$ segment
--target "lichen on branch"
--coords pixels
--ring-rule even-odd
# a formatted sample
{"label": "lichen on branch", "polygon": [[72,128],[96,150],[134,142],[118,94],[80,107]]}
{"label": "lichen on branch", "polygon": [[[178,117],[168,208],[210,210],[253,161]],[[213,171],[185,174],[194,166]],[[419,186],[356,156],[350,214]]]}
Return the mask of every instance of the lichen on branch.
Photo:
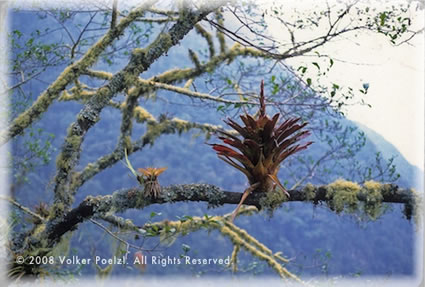
{"label": "lichen on branch", "polygon": [[[81,144],[87,131],[99,120],[99,115],[102,109],[107,105],[114,95],[120,92],[125,88],[131,86],[137,78],[139,74],[147,70],[153,62],[165,53],[173,46],[177,44],[193,27],[197,23],[213,10],[218,6],[212,6],[207,9],[192,11],[185,11],[176,23],[172,26],[168,32],[163,32],[146,48],[133,50],[131,58],[127,65],[110,79],[109,83],[98,89],[95,96],[90,99],[77,116],[77,120],[70,125],[62,150],[57,159],[57,172],[55,178],[55,185],[54,189],[55,201],[54,209],[56,214],[63,214],[73,202],[75,190],[70,190],[69,185],[71,178],[72,171],[79,161]],[[220,5],[221,1],[213,4]]]}
{"label": "lichen on branch", "polygon": [[53,101],[58,98],[67,85],[77,79],[84,71],[95,63],[100,55],[114,40],[118,38],[129,25],[138,17],[144,13],[146,9],[150,7],[155,1],[150,0],[144,2],[140,7],[130,12],[127,17],[125,17],[112,29],[111,29],[96,43],[76,62],[68,66],[48,88],[43,92],[32,105],[31,107],[17,117],[8,128],[8,129],[0,133],[0,145],[6,142],[10,139],[21,133],[41,116],[48,108]]}

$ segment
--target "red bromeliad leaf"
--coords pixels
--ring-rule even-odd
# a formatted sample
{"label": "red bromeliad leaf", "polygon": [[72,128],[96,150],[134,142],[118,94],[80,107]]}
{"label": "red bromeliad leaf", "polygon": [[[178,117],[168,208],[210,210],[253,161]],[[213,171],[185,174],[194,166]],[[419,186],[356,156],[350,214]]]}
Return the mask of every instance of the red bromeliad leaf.
{"label": "red bromeliad leaf", "polygon": [[246,168],[242,167],[233,161],[228,157],[220,155],[218,155],[219,158],[227,163],[232,166],[244,173],[248,178],[250,177],[250,173],[249,172]]}
{"label": "red bromeliad leaf", "polygon": [[306,126],[307,123],[305,123],[300,125],[296,124],[295,124],[289,128],[281,132],[278,136],[277,140],[279,143],[285,139],[292,134]]}
{"label": "red bromeliad leaf", "polygon": [[247,168],[251,167],[253,166],[250,160],[244,155],[239,153],[228,147],[221,145],[217,144],[213,144],[213,149],[217,151],[218,155],[223,155],[227,157],[231,157],[236,159],[241,163]]}
{"label": "red bromeliad leaf", "polygon": [[241,126],[231,119],[228,119],[227,122],[227,124],[237,131],[237,132],[245,138],[249,138],[252,133],[251,134],[247,128],[245,128],[241,127]]}
{"label": "red bromeliad leaf", "polygon": [[280,115],[279,114],[275,114],[275,115],[270,122],[269,120],[264,126],[263,131],[263,143],[265,143],[274,135],[274,131],[275,125]]}
{"label": "red bromeliad leaf", "polygon": [[292,126],[298,121],[301,119],[299,118],[291,118],[293,119],[289,119],[284,122],[277,128],[275,132],[276,134],[280,134],[285,131]]}
{"label": "red bromeliad leaf", "polygon": [[232,149],[228,147],[222,145],[216,144],[214,144],[213,147],[213,149],[217,151],[220,155],[221,154],[232,157],[237,158],[241,158],[241,160],[244,156],[238,153]]}
{"label": "red bromeliad leaf", "polygon": [[274,157],[277,157],[280,153],[293,144],[297,142],[308,135],[309,135],[309,131],[303,131],[286,140],[280,143],[278,147],[276,149],[274,155]]}
{"label": "red bromeliad leaf", "polygon": [[247,115],[241,115],[240,117],[241,119],[249,130],[253,131],[258,129],[257,124],[257,123],[250,115],[246,114]]}

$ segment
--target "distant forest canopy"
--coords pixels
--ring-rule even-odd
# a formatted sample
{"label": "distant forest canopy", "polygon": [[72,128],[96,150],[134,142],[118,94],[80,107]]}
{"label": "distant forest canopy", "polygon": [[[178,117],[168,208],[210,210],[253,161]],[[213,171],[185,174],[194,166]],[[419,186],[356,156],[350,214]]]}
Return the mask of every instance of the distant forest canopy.
{"label": "distant forest canopy", "polygon": [[[345,107],[356,103],[367,104],[364,97],[369,87],[346,87],[344,83],[320,84],[332,66],[342,64],[330,55],[322,56],[318,49],[342,36],[369,31],[397,45],[408,41],[418,33],[411,29],[410,4],[378,8],[359,3],[340,3],[320,13],[288,12],[283,7],[217,1],[209,5],[188,3],[181,5],[171,2],[164,6],[146,0],[136,7],[124,7],[124,2],[109,3],[77,4],[69,8],[11,9],[9,39],[10,45],[9,129],[0,132],[2,143],[9,142],[12,148],[10,197],[5,198],[13,205],[8,221],[12,239],[8,256],[10,277],[96,274],[100,276],[146,273],[151,275],[166,274],[217,275],[274,274],[297,281],[304,277],[320,275],[342,275],[353,278],[365,275],[412,275],[414,271],[414,242],[417,214],[417,193],[409,188],[423,191],[416,178],[422,173],[410,164],[387,142],[375,135],[373,141],[354,123],[344,118]],[[290,196],[278,187],[264,194],[252,192],[234,223],[228,220],[249,184],[244,173],[220,160],[209,144],[219,143],[219,131],[236,134],[223,120],[229,118],[242,125],[239,115],[248,114],[258,119],[260,83],[263,79],[267,116],[280,115],[276,127],[289,119],[300,118],[311,135],[300,143],[313,142],[308,148],[285,158],[276,176]],[[83,258],[121,256],[137,257],[139,251],[150,256],[190,256],[194,258],[231,257],[231,265],[197,266],[174,265],[163,267],[159,265],[122,267],[113,265],[64,266],[59,264],[16,264],[16,257],[38,254],[45,256],[78,255]],[[267,31],[267,17],[277,18],[288,35],[287,41],[273,39]],[[298,38],[298,32],[319,26],[328,26],[328,33],[307,40]],[[290,67],[285,64],[285,58],[311,56],[310,66]],[[165,169],[156,177],[148,167]],[[162,188],[151,194],[153,184]],[[210,246],[221,246],[219,251]]]}

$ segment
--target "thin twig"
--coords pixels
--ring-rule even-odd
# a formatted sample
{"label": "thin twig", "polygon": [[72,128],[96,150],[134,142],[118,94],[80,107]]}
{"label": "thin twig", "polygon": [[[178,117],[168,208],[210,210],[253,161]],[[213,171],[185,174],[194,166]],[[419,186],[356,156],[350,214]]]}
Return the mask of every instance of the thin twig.
{"label": "thin twig", "polygon": [[38,214],[33,212],[28,208],[22,205],[11,198],[10,197],[0,196],[0,200],[1,199],[8,201],[15,206],[33,217],[39,219],[41,222],[45,222],[45,219]]}
{"label": "thin twig", "polygon": [[92,223],[100,227],[101,228],[107,233],[114,238],[127,245],[127,246],[137,250],[146,251],[153,251],[150,249],[144,249],[135,245],[134,245],[119,237],[112,232],[106,227],[100,223],[92,219],[89,219]]}

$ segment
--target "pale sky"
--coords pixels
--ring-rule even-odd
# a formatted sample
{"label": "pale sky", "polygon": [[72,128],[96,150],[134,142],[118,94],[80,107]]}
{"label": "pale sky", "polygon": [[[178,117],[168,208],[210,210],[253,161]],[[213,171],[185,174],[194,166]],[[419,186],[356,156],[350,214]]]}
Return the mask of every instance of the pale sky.
{"label": "pale sky", "polygon": [[[369,83],[370,87],[367,94],[364,98],[367,103],[371,104],[372,108],[365,106],[348,107],[347,118],[365,125],[378,133],[394,145],[409,162],[423,169],[424,165],[424,54],[424,37],[422,33],[411,41],[411,45],[404,44],[396,47],[392,46],[383,36],[372,33],[363,33],[356,38],[350,37],[331,43],[320,50],[320,54],[327,54],[349,62],[335,62],[334,66],[329,73],[326,80],[333,82],[342,83],[346,86],[361,87],[363,83]],[[309,58],[295,58],[286,62],[296,68],[301,64],[313,61]],[[424,14],[423,10],[412,14],[419,28],[424,26]],[[302,5],[312,1],[297,1],[293,6],[300,11],[310,9],[310,5]],[[270,22],[274,37],[281,37],[283,29]],[[307,32],[299,37],[309,36]]]}

